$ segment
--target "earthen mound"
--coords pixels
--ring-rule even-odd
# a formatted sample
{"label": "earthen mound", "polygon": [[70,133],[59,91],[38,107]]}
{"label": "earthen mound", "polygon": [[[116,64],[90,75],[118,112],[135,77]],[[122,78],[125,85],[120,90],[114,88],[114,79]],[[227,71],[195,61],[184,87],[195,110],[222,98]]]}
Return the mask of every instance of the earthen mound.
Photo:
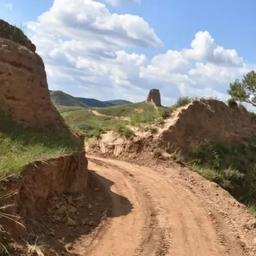
{"label": "earthen mound", "polygon": [[254,114],[247,112],[244,107],[229,107],[223,102],[216,100],[202,100],[198,101],[194,101],[180,112],[175,123],[162,132],[162,133],[159,137],[159,145],[170,153],[177,151],[180,151],[184,156],[196,150],[202,145],[212,143],[224,143],[239,142],[256,136],[256,119]]}
{"label": "earthen mound", "polygon": [[40,127],[48,126],[52,125],[57,126],[63,125],[62,119],[51,102],[49,94],[44,64],[40,56],[23,46],[7,39],[0,38],[0,103],[0,111],[10,114],[14,120],[27,126]]}
{"label": "earthen mound", "polygon": [[3,38],[8,39],[10,40],[26,47],[32,51],[34,52],[36,51],[36,47],[31,41],[22,31],[22,30],[16,27],[11,25],[5,21],[1,19],[0,20],[0,37]]}
{"label": "earthen mound", "polygon": [[[49,204],[49,198],[65,194],[72,195],[84,194],[86,190],[88,173],[87,166],[87,160],[85,157],[83,138],[73,135],[66,125],[58,112],[51,102],[48,87],[44,64],[40,56],[35,53],[35,47],[27,37],[18,29],[1,20],[0,21],[0,114],[9,118],[27,131],[40,131],[38,138],[38,144],[45,143],[45,136],[49,135],[43,131],[58,131],[67,134],[66,139],[72,138],[77,144],[73,151],[68,155],[57,156],[51,159],[40,158],[41,161],[36,161],[23,167],[18,177],[11,176],[9,179],[0,181],[0,188],[1,192],[7,195],[11,194],[10,198],[6,196],[0,203],[2,212],[5,205],[12,205],[6,210],[7,214],[11,214],[20,217],[20,222],[27,226],[28,221],[34,221],[36,216],[44,216],[47,211]],[[26,235],[26,230],[16,223],[5,218],[1,218],[0,229],[9,230],[12,236],[21,234]],[[30,146],[30,140],[24,140],[19,143],[25,148]],[[49,147],[49,158],[51,155],[51,148]],[[11,255],[22,255],[16,254],[11,251]],[[0,238],[0,243],[4,242]],[[57,143],[57,146],[62,146]]]}

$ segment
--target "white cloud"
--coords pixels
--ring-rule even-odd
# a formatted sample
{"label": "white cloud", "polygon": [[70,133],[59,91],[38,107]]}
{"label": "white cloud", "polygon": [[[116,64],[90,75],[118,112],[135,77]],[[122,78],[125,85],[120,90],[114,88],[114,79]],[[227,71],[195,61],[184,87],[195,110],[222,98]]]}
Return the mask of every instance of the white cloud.
{"label": "white cloud", "polygon": [[115,6],[127,4],[139,3],[142,1],[140,0],[104,0],[105,2],[111,5]]}
{"label": "white cloud", "polygon": [[189,95],[187,96],[219,97],[223,99],[227,97],[226,91],[230,82],[241,76],[245,73],[254,68],[245,63],[243,59],[238,54],[235,49],[227,49],[215,43],[215,41],[208,31],[200,31],[195,36],[191,43],[191,47],[180,51],[168,50],[166,53],[155,56],[151,61],[149,65],[141,68],[141,77],[156,81],[156,83],[168,83],[170,87],[177,87],[182,96]]}
{"label": "white cloud", "polygon": [[227,49],[217,44],[208,31],[201,31],[197,33],[191,43],[190,47],[179,51],[170,49],[149,59],[144,54],[132,53],[134,46],[139,52],[139,47],[156,47],[161,45],[161,41],[150,26],[143,18],[133,15],[112,13],[107,9],[106,5],[95,0],[55,0],[50,10],[42,14],[37,21],[28,23],[32,38],[45,62],[47,70],[50,89],[61,89],[71,94],[87,97],[95,97],[101,99],[123,98],[135,101],[144,100],[149,89],[157,87],[161,90],[165,104],[169,104],[180,96],[209,96],[225,98],[227,89],[229,83],[252,68],[238,54],[235,49]]}

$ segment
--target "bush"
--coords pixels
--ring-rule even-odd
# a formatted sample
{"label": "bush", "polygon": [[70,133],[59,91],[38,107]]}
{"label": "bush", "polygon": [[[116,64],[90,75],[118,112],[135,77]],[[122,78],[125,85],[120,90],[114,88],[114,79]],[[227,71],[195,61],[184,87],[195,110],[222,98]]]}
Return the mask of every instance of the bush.
{"label": "bush", "polygon": [[195,162],[194,169],[205,177],[217,183],[228,191],[239,200],[247,204],[256,203],[256,156],[256,139],[251,139],[241,143],[219,144],[204,145],[196,152],[192,154],[191,159],[194,164]]}
{"label": "bush", "polygon": [[126,138],[130,138],[134,136],[134,132],[130,129],[128,127],[124,127],[120,126],[122,127],[118,127],[115,132],[122,136],[124,136]]}
{"label": "bush", "polygon": [[163,110],[161,114],[161,116],[164,120],[165,119],[169,117],[170,117],[170,111],[167,110]]}
{"label": "bush", "polygon": [[229,100],[228,98],[228,106],[232,108],[234,108],[238,107],[238,105],[236,101],[234,99],[230,98]]}
{"label": "bush", "polygon": [[171,108],[173,110],[174,110],[180,107],[185,106],[192,102],[193,100],[192,98],[188,97],[180,97],[177,101]]}

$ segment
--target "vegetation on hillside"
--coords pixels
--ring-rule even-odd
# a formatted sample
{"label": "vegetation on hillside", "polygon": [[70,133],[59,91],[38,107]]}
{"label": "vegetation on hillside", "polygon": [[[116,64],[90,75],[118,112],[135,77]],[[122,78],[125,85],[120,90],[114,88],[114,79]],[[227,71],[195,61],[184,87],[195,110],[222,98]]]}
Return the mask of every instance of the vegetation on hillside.
{"label": "vegetation on hillside", "polygon": [[235,100],[236,101],[248,103],[255,107],[256,107],[256,72],[254,71],[252,71],[248,73],[243,77],[242,81],[237,80],[234,82],[230,84],[230,88],[228,92],[230,94],[231,98]]}
{"label": "vegetation on hillside", "polygon": [[0,19],[0,37],[8,39],[25,46],[32,50],[35,50],[35,47],[28,38],[23,32],[22,30],[16,27],[11,25],[3,20]]}
{"label": "vegetation on hillside", "polygon": [[25,128],[15,122],[8,116],[0,112],[0,176],[19,173],[25,165],[37,160],[44,160],[73,152],[80,149],[80,142],[65,128],[58,128],[52,127],[41,129]]}
{"label": "vegetation on hillside", "polygon": [[96,108],[101,107],[107,107],[117,105],[129,104],[130,102],[123,100],[102,101],[91,98],[89,98],[75,97],[61,91],[50,91],[50,94],[52,102],[57,106],[61,106],[86,107]]}
{"label": "vegetation on hillside", "polygon": [[50,93],[51,99],[54,104],[54,105],[65,106],[71,106],[86,107],[86,104],[83,103],[78,99],[72,96],[61,91],[50,91]]}
{"label": "vegetation on hillside", "polygon": [[186,106],[187,105],[193,101],[193,98],[187,97],[180,97],[172,107],[171,105],[171,110],[173,111],[180,107]]}
{"label": "vegetation on hillside", "polygon": [[[96,108],[92,110],[88,108],[76,107],[64,107],[59,106],[58,109],[68,125],[74,130],[77,130],[81,132],[88,138],[98,137],[102,134],[108,131],[113,131],[123,136],[127,137],[131,137],[133,133],[129,126],[138,127],[143,127],[152,124],[161,122],[167,117],[169,113],[167,108],[155,108],[152,104],[148,103],[138,103],[132,104],[122,105],[104,108]],[[97,116],[93,111],[100,113]]]}
{"label": "vegetation on hillside", "polygon": [[91,110],[87,108],[77,107],[58,107],[58,109],[68,125],[70,126],[72,130],[78,131],[84,134],[87,139],[90,138],[96,138],[100,136],[102,134],[110,130],[118,130],[120,126],[121,127],[125,127],[128,123],[127,121],[119,120],[113,120],[115,119],[111,117],[99,116],[95,115]]}
{"label": "vegetation on hillside", "polygon": [[97,109],[98,112],[105,115],[115,117],[126,117],[130,119],[130,121],[131,125],[136,126],[141,126],[147,124],[152,124],[160,122],[168,116],[169,112],[168,108],[162,107],[156,107],[152,104],[151,103],[141,102],[143,103],[128,104],[126,105],[116,106],[105,108]]}
{"label": "vegetation on hillside", "polygon": [[239,143],[219,144],[210,144],[202,146],[197,152],[193,154],[192,159],[194,163],[194,169],[203,176],[208,179],[217,183],[229,192],[240,201],[251,206],[251,209],[255,209],[254,205],[256,205],[256,157],[256,138]]}

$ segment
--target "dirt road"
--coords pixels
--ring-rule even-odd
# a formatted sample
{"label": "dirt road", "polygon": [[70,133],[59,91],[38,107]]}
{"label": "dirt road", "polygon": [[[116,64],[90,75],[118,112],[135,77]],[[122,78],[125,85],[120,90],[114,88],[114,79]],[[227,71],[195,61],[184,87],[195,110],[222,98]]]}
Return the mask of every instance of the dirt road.
{"label": "dirt road", "polygon": [[89,168],[97,174],[101,183],[107,188],[106,179],[112,181],[111,192],[112,207],[111,215],[94,236],[81,238],[74,246],[75,252],[79,255],[102,256],[161,256],[165,255],[182,256],[211,256],[228,255],[233,256],[256,255],[253,239],[255,238],[255,230],[244,230],[242,223],[249,222],[251,218],[242,205],[236,202],[231,196],[216,185],[205,180],[196,174],[186,172],[183,168],[172,168],[156,167],[152,168],[144,167],[122,161],[98,158],[90,158]]}

